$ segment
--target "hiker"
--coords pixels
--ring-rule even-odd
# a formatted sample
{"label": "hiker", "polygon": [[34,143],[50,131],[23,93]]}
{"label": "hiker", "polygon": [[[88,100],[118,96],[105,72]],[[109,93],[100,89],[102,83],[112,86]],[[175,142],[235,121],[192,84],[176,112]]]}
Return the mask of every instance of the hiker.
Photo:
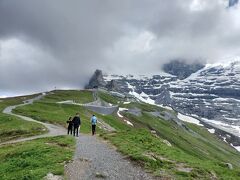
{"label": "hiker", "polygon": [[76,114],[72,121],[73,125],[73,135],[78,137],[79,130],[81,123],[80,117],[78,112],[77,114],[76,112]]}
{"label": "hiker", "polygon": [[67,122],[68,126],[68,135],[70,133],[72,135],[73,126],[72,117],[70,116]]}
{"label": "hiker", "polygon": [[94,114],[91,119],[92,129],[92,135],[95,135],[96,130],[97,118]]}

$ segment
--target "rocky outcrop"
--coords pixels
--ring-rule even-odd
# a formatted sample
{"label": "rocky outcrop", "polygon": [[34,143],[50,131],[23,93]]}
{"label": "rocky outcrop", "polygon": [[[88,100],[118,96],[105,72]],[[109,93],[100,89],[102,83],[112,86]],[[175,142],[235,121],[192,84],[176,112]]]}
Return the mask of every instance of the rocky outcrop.
{"label": "rocky outcrop", "polygon": [[103,74],[101,70],[96,70],[95,72],[89,81],[88,85],[85,86],[86,89],[91,89],[101,87],[105,87],[107,83],[105,81],[103,77]]}

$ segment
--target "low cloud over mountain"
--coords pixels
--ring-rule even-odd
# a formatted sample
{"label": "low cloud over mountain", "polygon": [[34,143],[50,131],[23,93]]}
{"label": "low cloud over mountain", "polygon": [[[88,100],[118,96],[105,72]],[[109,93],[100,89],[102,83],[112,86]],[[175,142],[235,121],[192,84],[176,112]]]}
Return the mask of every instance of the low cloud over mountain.
{"label": "low cloud over mountain", "polygon": [[228,0],[183,0],[162,1],[156,0],[130,1],[126,0],[120,1],[92,1],[74,0],[70,1],[58,0],[45,0],[39,1],[23,0],[19,1],[1,0],[0,5],[0,95],[8,93],[20,93],[47,90],[55,87],[73,87],[77,88],[84,87],[89,77],[95,69],[99,68],[108,72],[123,73],[150,73],[160,71],[162,65],[172,59],[184,59],[188,63],[198,60],[206,62],[215,62],[225,57],[239,55],[240,39],[239,31],[240,27],[239,20],[240,16],[239,5],[235,3],[232,7],[228,8]]}

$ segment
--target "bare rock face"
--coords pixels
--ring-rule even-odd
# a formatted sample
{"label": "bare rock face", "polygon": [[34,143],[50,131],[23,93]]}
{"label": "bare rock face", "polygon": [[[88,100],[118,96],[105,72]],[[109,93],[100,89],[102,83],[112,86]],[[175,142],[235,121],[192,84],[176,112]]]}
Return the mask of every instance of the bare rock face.
{"label": "bare rock face", "polygon": [[239,0],[229,0],[229,7],[230,7],[234,6],[238,4]]}
{"label": "bare rock face", "polygon": [[160,92],[156,97],[155,102],[158,104],[164,104],[162,105],[167,106],[171,105],[171,99],[169,91],[169,85],[162,85],[161,89],[160,87]]}
{"label": "bare rock face", "polygon": [[108,84],[107,82],[106,88],[111,91],[121,91],[121,90],[119,86],[115,80],[111,80]]}
{"label": "bare rock face", "polygon": [[107,83],[104,81],[103,75],[102,71],[97,69],[89,81],[89,84],[84,88],[89,89],[91,89],[101,87],[105,87]]}
{"label": "bare rock face", "polygon": [[121,91],[121,89],[117,81],[113,80],[112,80],[108,82],[105,81],[103,75],[102,71],[100,70],[96,70],[93,75],[89,81],[88,85],[85,87],[86,89],[101,88],[105,88],[110,91]]}
{"label": "bare rock face", "polygon": [[204,68],[204,65],[199,63],[188,64],[183,61],[185,60],[174,60],[169,63],[165,64],[164,63],[163,69],[165,72],[176,76],[180,79],[184,79],[188,77],[193,73],[194,73],[203,68]]}

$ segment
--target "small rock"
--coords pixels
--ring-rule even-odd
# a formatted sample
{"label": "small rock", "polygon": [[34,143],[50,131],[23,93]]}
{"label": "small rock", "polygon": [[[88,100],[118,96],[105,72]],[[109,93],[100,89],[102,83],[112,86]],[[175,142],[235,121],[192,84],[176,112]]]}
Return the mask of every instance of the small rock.
{"label": "small rock", "polygon": [[143,155],[150,159],[154,161],[158,161],[157,160],[152,153],[147,153],[143,154]]}
{"label": "small rock", "polygon": [[155,130],[151,130],[152,135],[153,134],[156,134],[156,131]]}
{"label": "small rock", "polygon": [[233,169],[233,165],[230,163],[226,163],[227,167],[231,170]]}
{"label": "small rock", "polygon": [[171,143],[169,141],[165,140],[161,141],[167,145],[167,146],[172,147]]}
{"label": "small rock", "polygon": [[97,178],[101,178],[105,179],[107,177],[106,174],[102,173],[96,172],[95,177]]}
{"label": "small rock", "polygon": [[51,173],[48,173],[47,176],[44,177],[44,180],[64,180],[62,176],[55,175]]}
{"label": "small rock", "polygon": [[218,179],[216,173],[213,171],[211,171],[211,176],[212,174],[211,179],[213,180],[217,180]]}

